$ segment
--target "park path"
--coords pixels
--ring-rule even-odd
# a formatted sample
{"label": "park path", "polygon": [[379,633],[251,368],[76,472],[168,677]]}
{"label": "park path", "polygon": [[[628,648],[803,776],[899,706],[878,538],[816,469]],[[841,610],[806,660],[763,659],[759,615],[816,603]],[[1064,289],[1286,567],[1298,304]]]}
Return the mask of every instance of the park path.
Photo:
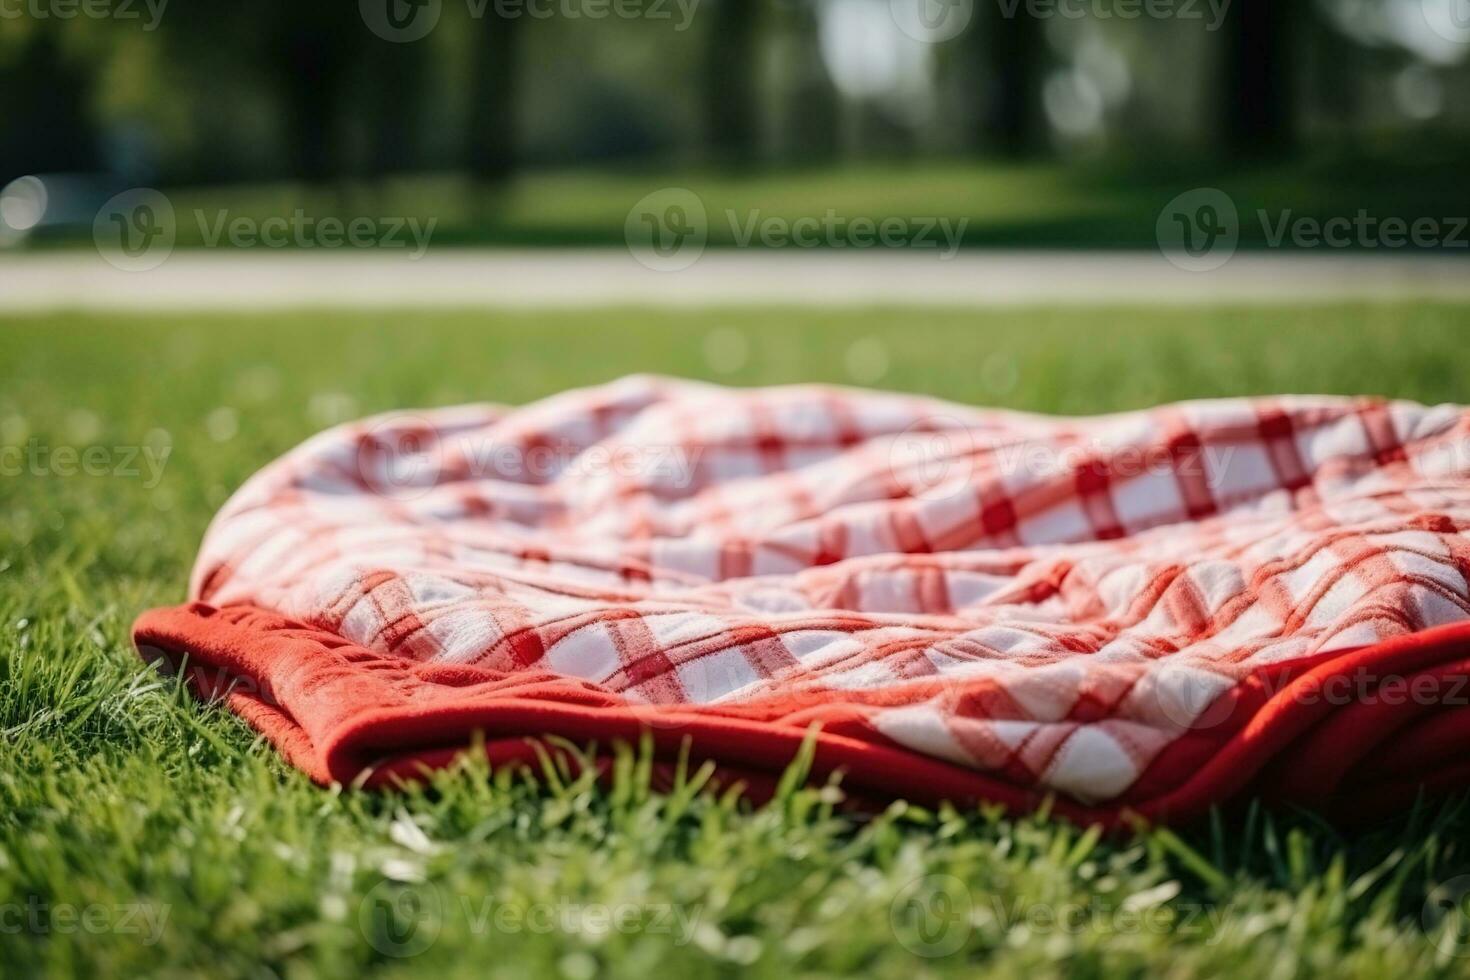
{"label": "park path", "polygon": [[570,308],[615,305],[691,306],[761,304],[833,307],[908,305],[999,307],[1033,304],[1142,303],[1192,305],[1325,302],[1408,298],[1470,300],[1470,261],[1456,256],[1416,254],[1239,253],[1213,272],[1192,272],[1177,268],[1156,252],[1059,252],[965,251],[947,260],[918,252],[707,251],[689,268],[667,273],[643,267],[626,250],[440,250],[412,259],[405,253],[358,251],[175,251],[159,267],[140,272],[121,271],[90,250],[22,253],[0,256],[0,313],[82,310],[249,310],[315,307],[354,308]]}

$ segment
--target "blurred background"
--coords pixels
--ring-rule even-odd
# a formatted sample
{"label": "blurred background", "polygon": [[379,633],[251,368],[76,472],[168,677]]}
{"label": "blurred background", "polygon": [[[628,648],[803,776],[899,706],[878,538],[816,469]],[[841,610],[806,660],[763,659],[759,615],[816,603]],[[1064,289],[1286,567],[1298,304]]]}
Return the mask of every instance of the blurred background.
{"label": "blurred background", "polygon": [[[1191,186],[1222,187],[1243,208],[1291,208],[1294,214],[1456,215],[1470,214],[1470,1],[1444,0],[382,0],[309,4],[270,0],[0,0],[0,187],[12,185],[0,214],[12,250],[86,237],[98,204],[120,188],[160,187],[179,208],[228,208],[243,214],[318,212],[436,217],[434,244],[621,244],[630,205],[661,186],[691,187],[709,206],[784,215],[963,215],[966,246],[1153,246],[1160,205]],[[193,221],[179,221],[179,246],[199,244]],[[729,244],[730,226],[711,220],[710,244]],[[1261,244],[1261,227],[1242,221],[1241,245]],[[47,193],[13,181],[38,175]]]}

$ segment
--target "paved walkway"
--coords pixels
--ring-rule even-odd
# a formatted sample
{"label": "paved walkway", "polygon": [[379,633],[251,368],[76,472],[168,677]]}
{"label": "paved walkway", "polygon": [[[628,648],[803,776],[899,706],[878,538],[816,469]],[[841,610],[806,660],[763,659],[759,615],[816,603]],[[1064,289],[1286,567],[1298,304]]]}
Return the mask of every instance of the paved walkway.
{"label": "paved walkway", "polygon": [[780,304],[816,306],[927,305],[998,307],[1028,304],[1138,303],[1200,305],[1226,303],[1316,303],[1356,299],[1428,298],[1470,300],[1470,257],[1410,255],[1241,253],[1213,272],[1184,272],[1154,252],[962,252],[946,262],[929,252],[708,251],[686,270],[662,273],[643,267],[624,250],[444,250],[411,261],[404,252],[178,252],[149,272],[122,272],[90,250],[0,255],[0,312],[88,310],[254,310],[310,307],[383,308],[587,307],[619,304],[669,306]]}

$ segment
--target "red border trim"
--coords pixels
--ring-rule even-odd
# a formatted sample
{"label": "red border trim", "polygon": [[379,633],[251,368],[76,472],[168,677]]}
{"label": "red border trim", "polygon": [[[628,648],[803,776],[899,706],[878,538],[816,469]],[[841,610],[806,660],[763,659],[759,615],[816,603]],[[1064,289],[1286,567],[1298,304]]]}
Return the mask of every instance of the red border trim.
{"label": "red border trim", "polygon": [[[145,658],[188,668],[191,687],[202,697],[220,700],[269,738],[289,761],[319,782],[383,786],[450,763],[480,732],[493,765],[532,761],[531,738],[555,734],[577,743],[634,740],[648,732],[660,762],[674,761],[688,737],[693,761],[715,760],[724,778],[745,780],[757,794],[785,769],[816,721],[814,775],[843,771],[846,790],[874,803],[902,797],[922,804],[997,802],[1015,811],[1034,809],[1044,798],[1037,790],[914,752],[885,739],[854,706],[773,701],[727,709],[654,709],[636,706],[598,686],[551,674],[504,674],[473,667],[416,663],[383,657],[339,637],[254,607],[195,604],[146,611],[134,625],[134,643]],[[1378,815],[1402,805],[1421,790],[1442,791],[1465,786],[1470,775],[1462,754],[1470,732],[1470,623],[1433,628],[1366,647],[1263,668],[1227,691],[1204,714],[1210,726],[1186,732],[1153,762],[1122,798],[1099,807],[1057,799],[1052,810],[1080,822],[1116,825],[1131,819],[1180,822],[1248,792],[1350,816]],[[1446,695],[1437,701],[1378,697],[1382,678],[1435,681]],[[1346,703],[1331,693],[1344,679],[1359,686]]]}

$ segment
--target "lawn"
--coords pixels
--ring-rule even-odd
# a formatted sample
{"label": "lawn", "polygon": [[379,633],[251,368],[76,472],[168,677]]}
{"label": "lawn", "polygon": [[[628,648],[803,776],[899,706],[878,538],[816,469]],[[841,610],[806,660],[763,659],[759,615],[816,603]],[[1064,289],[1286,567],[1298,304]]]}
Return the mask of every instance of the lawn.
{"label": "lawn", "polygon": [[741,384],[854,380],[974,402],[1070,413],[1132,408],[1167,399],[1281,391],[1372,392],[1427,401],[1466,400],[1470,306],[1395,304],[1303,309],[808,313],[787,311],[504,313],[168,317],[45,316],[0,321],[0,682],[0,975],[357,975],[365,971],[483,977],[875,976],[1081,976],[1470,975],[1470,920],[1457,904],[1470,878],[1470,814],[1462,800],[1423,806],[1382,827],[1343,832],[1304,814],[1241,806],[1197,826],[1107,838],[1051,819],[894,806],[878,817],[843,815],[840,786],[791,787],[761,810],[702,790],[695,772],[671,795],[652,795],[635,746],[611,790],[550,773],[535,782],[470,763],[415,794],[381,795],[315,788],[230,715],[203,705],[140,664],[128,645],[128,624],[142,607],[180,601],[193,551],[211,514],[251,471],[323,425],[375,410],[486,399],[513,403],[639,370],[699,376]]}

